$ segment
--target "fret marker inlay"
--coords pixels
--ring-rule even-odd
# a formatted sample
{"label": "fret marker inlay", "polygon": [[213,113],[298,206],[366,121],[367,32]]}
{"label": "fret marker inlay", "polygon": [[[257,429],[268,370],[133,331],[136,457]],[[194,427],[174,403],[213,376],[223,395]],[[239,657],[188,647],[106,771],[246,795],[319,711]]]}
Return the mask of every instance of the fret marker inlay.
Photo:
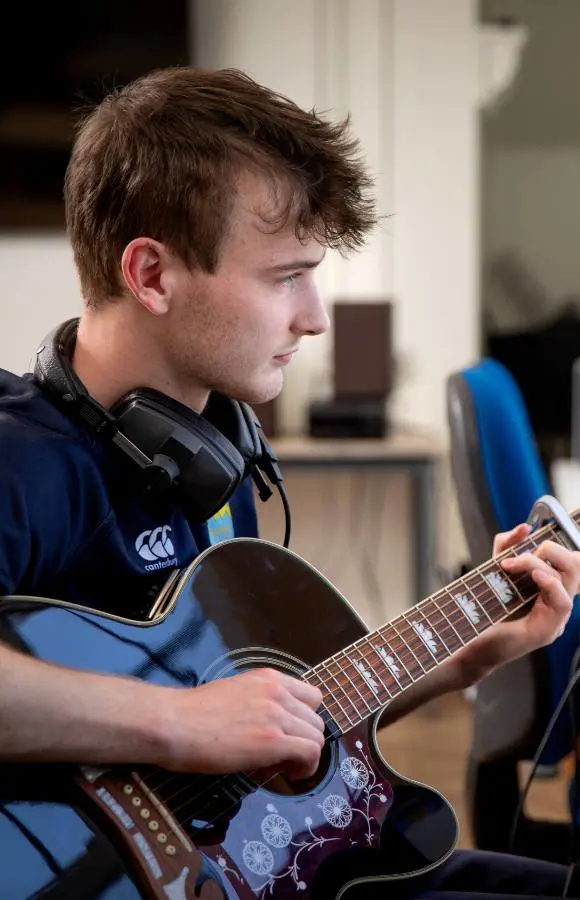
{"label": "fret marker inlay", "polygon": [[433,636],[431,631],[426,628],[422,623],[412,622],[412,627],[432,653],[435,654],[438,652],[438,645]]}
{"label": "fret marker inlay", "polygon": [[[490,559],[469,574],[435,593],[405,615],[400,616],[359,640],[307,672],[325,692],[325,702],[334,707],[336,728],[342,733],[362,721],[409,688],[496,622],[522,608],[538,594],[531,582],[513,580],[500,569],[497,559]],[[564,544],[562,536],[552,528],[540,532],[516,549],[520,551],[536,547],[543,533]],[[580,509],[573,517],[580,519]]]}
{"label": "fret marker inlay", "polygon": [[366,669],[364,663],[355,659],[354,664],[356,668],[360,673],[368,685],[374,693],[378,696],[379,689],[379,685],[372,675],[370,671]]}
{"label": "fret marker inlay", "polygon": [[474,625],[480,622],[481,617],[477,611],[475,603],[473,600],[469,599],[467,595],[460,593],[453,595],[453,598],[457,604]]}
{"label": "fret marker inlay", "polygon": [[500,574],[496,572],[493,572],[483,576],[501,602],[505,607],[513,597],[513,592],[506,579]]}
{"label": "fret marker inlay", "polygon": [[386,652],[385,648],[375,645],[372,646],[382,659],[389,670],[394,677],[398,680],[398,676],[400,673],[400,667],[396,663],[394,657]]}

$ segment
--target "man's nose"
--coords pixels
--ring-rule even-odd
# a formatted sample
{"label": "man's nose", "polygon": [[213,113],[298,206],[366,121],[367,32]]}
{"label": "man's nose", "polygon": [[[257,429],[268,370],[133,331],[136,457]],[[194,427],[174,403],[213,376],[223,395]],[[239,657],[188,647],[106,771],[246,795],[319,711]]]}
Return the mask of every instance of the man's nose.
{"label": "man's nose", "polygon": [[303,335],[320,335],[327,331],[330,326],[330,319],[323,301],[318,292],[315,292],[304,305],[296,316],[294,331]]}

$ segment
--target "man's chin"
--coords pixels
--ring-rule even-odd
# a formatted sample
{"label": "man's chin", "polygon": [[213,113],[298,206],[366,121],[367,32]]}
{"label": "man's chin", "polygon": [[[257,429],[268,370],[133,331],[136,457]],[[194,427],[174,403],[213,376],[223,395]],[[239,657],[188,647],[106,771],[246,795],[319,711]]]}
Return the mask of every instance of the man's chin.
{"label": "man's chin", "polygon": [[282,391],[284,380],[282,372],[277,372],[278,377],[274,383],[273,379],[267,384],[242,386],[235,392],[235,399],[254,405],[258,405],[266,403],[275,399]]}

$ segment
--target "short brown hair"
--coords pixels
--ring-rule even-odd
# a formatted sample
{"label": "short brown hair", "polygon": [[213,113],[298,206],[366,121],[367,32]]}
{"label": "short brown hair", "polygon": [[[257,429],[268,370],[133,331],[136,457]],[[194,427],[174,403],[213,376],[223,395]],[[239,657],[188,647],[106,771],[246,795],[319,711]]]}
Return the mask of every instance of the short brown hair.
{"label": "short brown hair", "polygon": [[360,247],[376,220],[371,180],[362,163],[358,143],[348,132],[349,119],[338,123],[323,120],[314,110],[305,111],[289,99],[257,83],[245,73],[233,69],[211,70],[192,67],[173,67],[152,72],[111,93],[81,121],[65,177],[65,205],[67,226],[85,300],[95,306],[105,298],[123,295],[120,261],[127,243],[144,234],[168,245],[188,266],[214,273],[233,203],[236,177],[244,167],[254,168],[291,188],[279,220],[280,226],[294,217],[298,236],[312,235],[342,252]]}

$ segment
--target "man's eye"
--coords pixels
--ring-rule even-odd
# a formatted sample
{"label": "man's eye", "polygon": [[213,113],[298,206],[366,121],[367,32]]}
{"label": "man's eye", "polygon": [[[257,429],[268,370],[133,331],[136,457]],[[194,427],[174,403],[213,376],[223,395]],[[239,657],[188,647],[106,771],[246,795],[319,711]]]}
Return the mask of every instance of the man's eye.
{"label": "man's eye", "polygon": [[283,278],[281,283],[286,284],[291,284],[301,277],[302,273],[297,271],[296,273],[292,273],[288,275]]}

